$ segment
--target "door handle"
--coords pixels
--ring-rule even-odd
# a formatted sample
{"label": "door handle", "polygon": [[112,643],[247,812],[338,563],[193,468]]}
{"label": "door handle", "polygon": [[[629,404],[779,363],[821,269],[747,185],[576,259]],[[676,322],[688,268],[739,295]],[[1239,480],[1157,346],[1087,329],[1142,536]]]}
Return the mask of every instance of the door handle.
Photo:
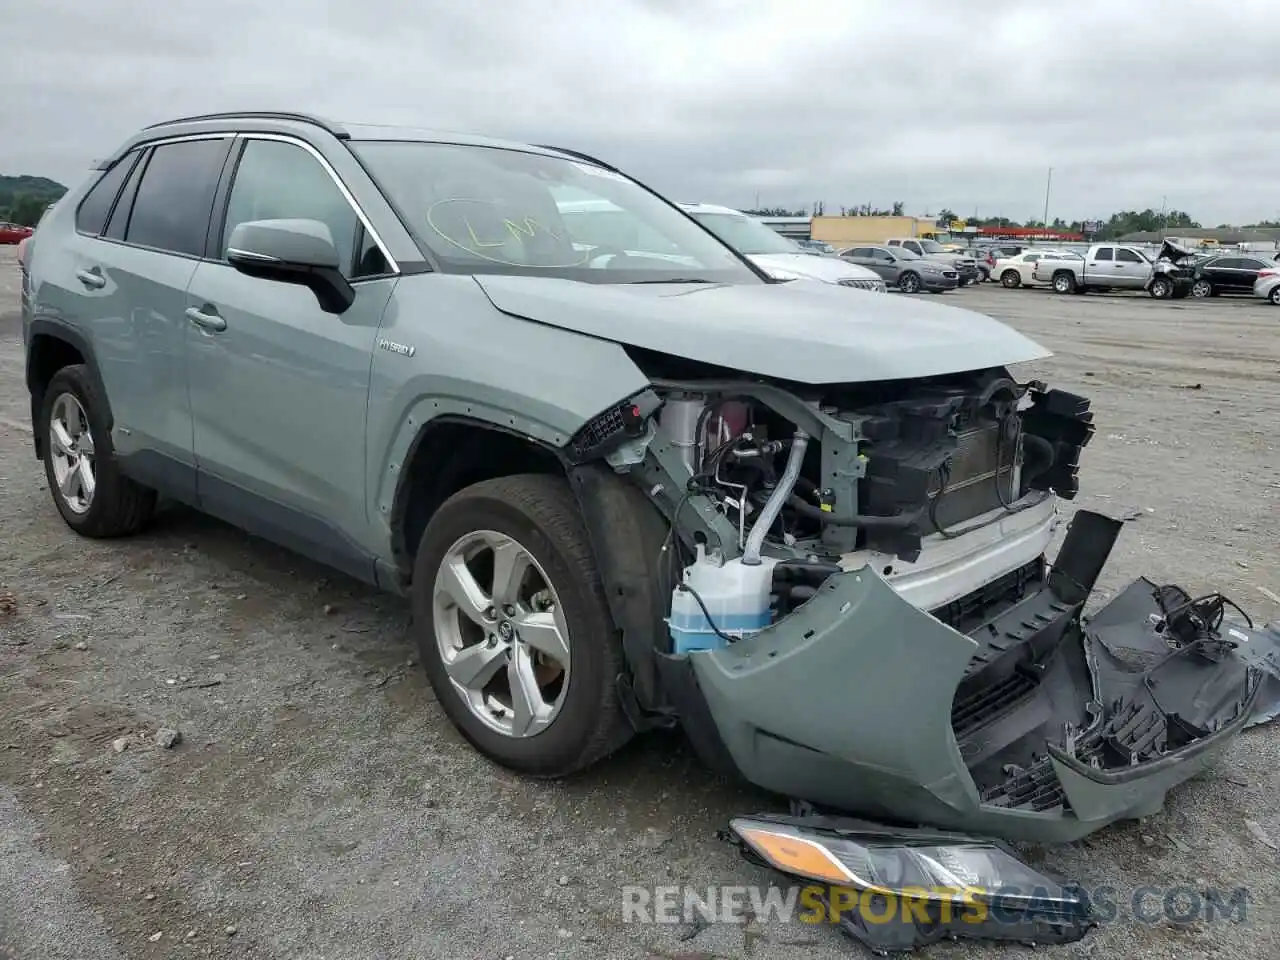
{"label": "door handle", "polygon": [[226,320],[215,313],[208,313],[196,307],[189,307],[184,311],[186,316],[194,323],[204,329],[212,331],[224,331],[227,326]]}
{"label": "door handle", "polygon": [[76,277],[85,285],[91,288],[100,289],[106,285],[106,280],[99,272],[82,269],[76,271]]}

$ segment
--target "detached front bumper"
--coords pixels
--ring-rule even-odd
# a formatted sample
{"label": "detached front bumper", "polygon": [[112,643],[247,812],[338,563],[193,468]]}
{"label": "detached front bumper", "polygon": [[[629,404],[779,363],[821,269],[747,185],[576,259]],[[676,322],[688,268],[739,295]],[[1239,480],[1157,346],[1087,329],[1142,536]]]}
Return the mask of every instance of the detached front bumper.
{"label": "detached front bumper", "polygon": [[1086,622],[1080,613],[1119,531],[1120,523],[1080,510],[1053,567],[967,610],[950,605],[954,627],[909,603],[869,567],[832,575],[805,605],[765,630],[722,649],[698,652],[665,664],[690,738],[710,762],[719,757],[756,785],[824,809],[893,824],[925,825],[1016,840],[1059,842],[1075,840],[1117,820],[1149,815],[1162,807],[1167,792],[1205,767],[1246,727],[1280,712],[1280,629],[1251,628],[1205,613],[1210,629],[1193,631],[1186,594],[1139,579]]}

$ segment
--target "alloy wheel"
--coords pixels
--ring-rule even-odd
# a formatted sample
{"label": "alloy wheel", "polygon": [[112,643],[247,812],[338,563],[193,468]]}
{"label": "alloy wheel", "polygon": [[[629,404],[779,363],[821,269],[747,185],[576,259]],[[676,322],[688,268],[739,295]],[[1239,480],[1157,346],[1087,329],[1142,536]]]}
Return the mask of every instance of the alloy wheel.
{"label": "alloy wheel", "polygon": [[475,716],[496,732],[512,737],[531,737],[548,727],[558,715],[568,688],[570,664],[569,633],[558,597],[544,569],[525,546],[506,534],[482,529],[459,538],[448,550],[437,572],[433,588],[433,623],[438,652],[454,689]]}
{"label": "alloy wheel", "polygon": [[1207,281],[1202,279],[1196,282],[1191,289],[1192,296],[1198,298],[1205,298],[1210,296],[1212,292],[1211,284]]}
{"label": "alloy wheel", "polygon": [[58,496],[72,513],[83,516],[91,508],[97,484],[95,464],[95,446],[86,414],[78,399],[72,393],[62,393],[53,403],[49,427],[50,453]]}

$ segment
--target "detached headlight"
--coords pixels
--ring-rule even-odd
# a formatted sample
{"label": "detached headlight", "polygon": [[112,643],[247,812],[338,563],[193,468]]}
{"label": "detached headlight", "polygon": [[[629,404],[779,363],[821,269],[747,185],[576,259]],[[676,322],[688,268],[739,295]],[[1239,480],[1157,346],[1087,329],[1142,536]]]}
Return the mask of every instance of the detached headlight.
{"label": "detached headlight", "polygon": [[1066,943],[1081,939],[1096,922],[1083,895],[1022,863],[1001,843],[941,832],[889,828],[848,818],[816,816],[770,819],[764,817],[732,819],[730,827],[747,855],[787,875],[817,885],[815,896],[825,904],[827,921],[838,923],[877,952],[919,946],[947,937]]}

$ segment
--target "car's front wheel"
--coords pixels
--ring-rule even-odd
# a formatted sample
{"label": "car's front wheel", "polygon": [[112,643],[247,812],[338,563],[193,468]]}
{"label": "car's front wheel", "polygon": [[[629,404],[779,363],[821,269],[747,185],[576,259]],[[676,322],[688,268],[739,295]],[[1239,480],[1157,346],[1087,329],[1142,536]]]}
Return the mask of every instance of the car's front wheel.
{"label": "car's front wheel", "polygon": [[906,272],[899,278],[898,285],[901,292],[908,294],[914,294],[919,292],[921,285],[919,277],[915,274],[910,272]]}
{"label": "car's front wheel", "polygon": [[85,366],[78,364],[62,368],[51,378],[45,392],[39,425],[47,482],[56,506],[65,522],[78,533],[95,539],[133,534],[151,518],[156,502],[156,493],[121,474],[108,427],[106,401],[98,391]]}
{"label": "car's front wheel", "polygon": [[480,482],[455,494],[438,509],[425,530],[415,560],[412,582],[414,628],[426,672],[443,710],[462,735],[477,749],[502,766],[533,776],[562,777],[587,767],[622,745],[631,731],[618,702],[616,680],[622,670],[622,655],[589,542],[570,489],[561,477],[519,475]]}
{"label": "car's front wheel", "polygon": [[1160,299],[1167,299],[1171,298],[1174,290],[1173,283],[1168,278],[1162,277],[1158,277],[1152,281],[1150,288],[1150,294],[1153,298]]}
{"label": "car's front wheel", "polygon": [[1273,288],[1268,298],[1271,304],[1280,306],[1280,286]]}

